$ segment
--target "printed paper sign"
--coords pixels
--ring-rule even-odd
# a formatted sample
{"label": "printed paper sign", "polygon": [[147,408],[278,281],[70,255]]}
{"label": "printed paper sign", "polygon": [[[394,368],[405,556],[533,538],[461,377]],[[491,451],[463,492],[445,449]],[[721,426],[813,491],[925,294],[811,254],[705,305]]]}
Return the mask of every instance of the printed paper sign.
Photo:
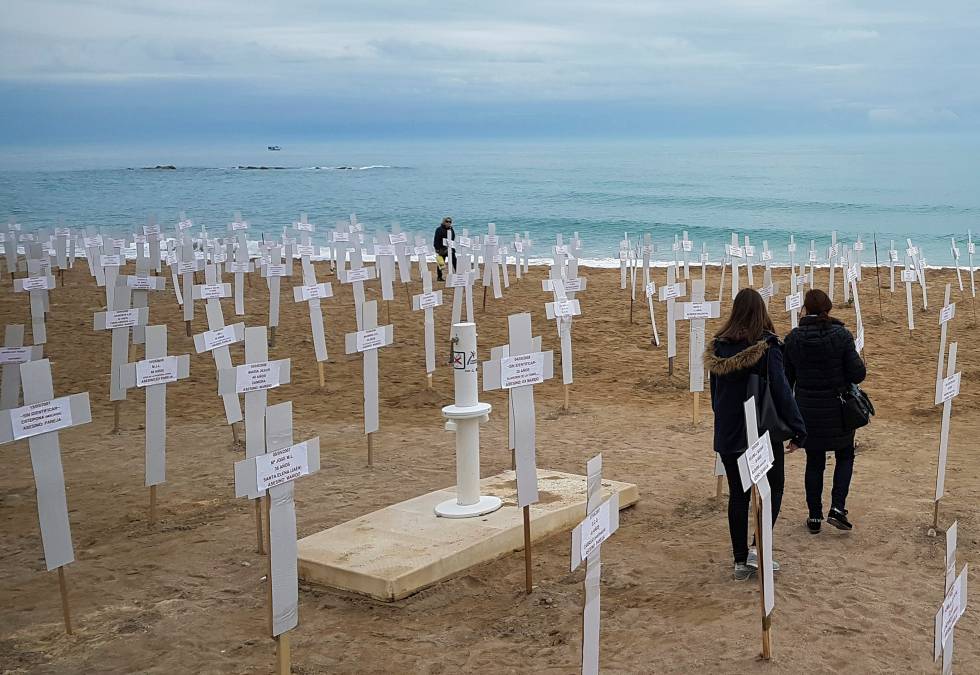
{"label": "printed paper sign", "polygon": [[797,293],[786,296],[785,301],[786,312],[798,310],[802,307],[802,293]]}
{"label": "printed paper sign", "polygon": [[809,252],[809,256],[808,258],[809,262],[813,263],[817,262],[817,255],[815,250],[810,250]]}
{"label": "printed paper sign", "polygon": [[138,290],[153,290],[153,286],[151,282],[151,278],[146,276],[127,276],[127,284],[131,289]]}
{"label": "printed paper sign", "polygon": [[681,284],[671,284],[669,285],[661,286],[659,291],[660,295],[660,300],[663,301],[680,297],[681,293]]}
{"label": "printed paper sign", "polygon": [[439,294],[436,292],[432,292],[428,293],[424,293],[419,296],[419,309],[430,309],[439,305]]}
{"label": "printed paper sign", "polygon": [[346,232],[334,232],[332,238],[333,242],[350,242],[350,233]]}
{"label": "printed paper sign", "polygon": [[730,257],[737,258],[744,258],[744,252],[742,248],[737,246],[726,245],[726,251]]}
{"label": "printed paper sign", "polygon": [[136,362],[136,383],[137,387],[144,387],[159,384],[163,384],[177,381],[177,356],[167,356],[162,358],[150,359]]}
{"label": "printed paper sign", "polygon": [[121,266],[121,256],[117,254],[113,255],[100,255],[100,263],[102,267],[117,267]]}
{"label": "printed paper sign", "polygon": [[298,231],[313,232],[314,228],[313,223],[296,222],[294,225],[294,229]]}
{"label": "printed paper sign", "polygon": [[707,253],[702,253],[700,257],[701,264],[705,264],[709,262],[709,257]]}
{"label": "printed paper sign", "polygon": [[233,324],[220,329],[203,332],[205,351],[210,351],[216,348],[232,344],[236,342],[235,330]]}
{"label": "printed paper sign", "polygon": [[651,281],[646,284],[645,289],[645,293],[647,298],[655,297],[656,291],[656,286],[655,282]]}
{"label": "printed paper sign", "polygon": [[689,240],[682,240],[682,245],[683,251],[687,252],[691,252],[693,249],[693,242]]}
{"label": "printed paper sign", "polygon": [[853,245],[853,250],[856,251],[863,251],[865,247],[863,242],[861,241],[856,241]]}
{"label": "printed paper sign", "polygon": [[389,243],[393,245],[407,243],[407,234],[403,232],[399,233],[389,234]]}
{"label": "printed paper sign", "polygon": [[[496,235],[487,234],[484,238],[484,242],[485,246],[498,246],[498,236]],[[563,252],[567,252],[567,249]]]}
{"label": "printed paper sign", "polygon": [[851,283],[856,281],[858,277],[858,269],[856,265],[849,267],[846,271],[846,282]]}
{"label": "printed paper sign", "polygon": [[462,248],[471,248],[471,237],[461,236],[458,241],[458,246]]}
{"label": "printed paper sign", "polygon": [[244,221],[238,221],[231,223],[231,230],[235,231],[248,230],[248,223]]}
{"label": "printed paper sign", "polygon": [[544,354],[540,352],[501,358],[500,363],[501,387],[506,389],[537,384],[544,381]]}
{"label": "printed paper sign", "polygon": [[753,484],[757,484],[773,465],[773,456],[768,431],[748,448],[745,454],[750,479]]}
{"label": "printed paper sign", "polygon": [[327,297],[320,291],[325,289],[321,289],[321,285],[317,284],[301,286],[301,298],[303,301]]}
{"label": "printed paper sign", "polygon": [[941,611],[942,615],[942,644],[947,645],[953,633],[954,628],[959,619],[965,611],[964,587],[966,586],[966,569],[964,569],[953,585],[948,594],[944,600]]}
{"label": "printed paper sign", "polygon": [[832,258],[840,256],[839,249],[839,245],[834,244],[829,247],[828,252],[828,258]]}
{"label": "printed paper sign", "polygon": [[358,352],[362,352],[379,348],[384,346],[384,331],[380,328],[376,328],[357,332],[356,335],[356,348]]}
{"label": "printed paper sign", "polygon": [[349,269],[346,275],[348,283],[361,282],[368,280],[369,276],[369,268],[360,268]]}
{"label": "printed paper sign", "polygon": [[196,260],[192,261],[181,261],[178,265],[178,274],[192,274],[198,270],[198,264]]}
{"label": "printed paper sign", "polygon": [[4,347],[0,349],[0,365],[17,364],[29,362],[32,351],[32,347]]}
{"label": "printed paper sign", "polygon": [[761,259],[763,262],[767,262],[773,260],[773,256],[772,252],[768,250],[764,250],[762,254]]}
{"label": "printed paper sign", "polygon": [[463,287],[468,285],[468,281],[467,274],[454,274],[449,274],[448,279],[447,286],[453,288]]}
{"label": "printed paper sign", "polygon": [[894,262],[898,262],[898,251],[896,250],[889,250],[889,257],[890,261]]}
{"label": "printed paper sign", "polygon": [[691,302],[689,303],[682,303],[683,318],[688,320],[693,319],[707,319],[712,317],[712,307],[710,302]]}
{"label": "printed paper sign", "polygon": [[857,335],[855,339],[855,348],[857,352],[862,352],[864,347],[865,342],[865,338],[863,326],[858,328]]}
{"label": "printed paper sign", "polygon": [[139,310],[135,308],[134,309],[124,310],[108,311],[105,313],[106,321],[106,329],[111,329],[131,327],[138,325]]}
{"label": "printed paper sign", "polygon": [[774,289],[772,285],[770,285],[757,289],[761,297],[766,300],[770,300],[774,295]]}
{"label": "printed paper sign", "polygon": [[308,257],[316,255],[315,250],[315,246],[311,245],[298,245],[296,249],[297,254],[302,257]]}
{"label": "printed paper sign", "polygon": [[939,322],[940,326],[944,324],[954,318],[955,314],[956,303],[951,304],[943,307],[940,314],[940,320]]}
{"label": "printed paper sign", "polygon": [[975,254],[975,244],[971,242],[967,245],[968,254],[972,255]]}
{"label": "printed paper sign", "polygon": [[210,299],[220,299],[223,295],[223,284],[206,284],[198,286],[200,290],[201,299],[205,300]]}
{"label": "printed paper sign", "polygon": [[787,244],[788,253],[795,253],[797,250],[797,244],[794,242]]}
{"label": "printed paper sign", "polygon": [[671,246],[671,250],[674,252],[679,252],[680,250],[680,246],[679,242],[674,242]]}
{"label": "printed paper sign", "polygon": [[427,255],[429,252],[428,247],[423,245],[424,246],[415,246],[413,250],[414,250],[414,254],[422,256]]}
{"label": "printed paper sign", "polygon": [[395,250],[394,246],[390,245],[375,245],[374,252],[376,256],[395,256]]}
{"label": "printed paper sign", "polygon": [[581,537],[581,559],[586,560],[591,553],[599,549],[601,545],[610,535],[610,502],[606,501],[588,515],[582,524]]}
{"label": "printed paper sign", "polygon": [[256,479],[257,488],[260,492],[296,479],[309,474],[308,453],[307,443],[303,442],[289,447],[272,451],[255,457]]}
{"label": "printed paper sign", "polygon": [[83,237],[83,243],[86,248],[97,248],[101,247],[103,242],[102,237],[97,235],[98,236],[87,236]]}
{"label": "printed paper sign", "polygon": [[70,397],[63,397],[28,405],[10,410],[12,431],[14,440],[26,438],[68,427],[72,424],[70,405]]}
{"label": "printed paper sign", "polygon": [[572,302],[568,300],[560,300],[554,303],[554,313],[556,317],[570,317],[574,315]]}
{"label": "printed paper sign", "polygon": [[38,277],[31,277],[23,280],[22,282],[24,291],[45,290],[49,288],[48,284],[49,280],[47,276],[42,276]]}
{"label": "printed paper sign", "polygon": [[568,255],[568,247],[564,245],[560,246],[555,246],[554,251],[556,255]]}
{"label": "printed paper sign", "polygon": [[903,269],[901,275],[901,282],[916,282],[916,273],[914,269]]}
{"label": "printed paper sign", "polygon": [[524,243],[519,241],[515,241],[513,245],[514,245],[515,252],[519,253],[523,253],[524,251]]}
{"label": "printed paper sign", "polygon": [[231,262],[228,266],[229,272],[234,273],[247,273],[250,271],[250,267],[251,263],[247,262]]}
{"label": "printed paper sign", "polygon": [[959,395],[960,391],[961,372],[957,372],[951,376],[943,379],[942,388],[942,402],[945,402]]}
{"label": "printed paper sign", "polygon": [[755,246],[750,245],[746,245],[744,248],[745,256],[748,257],[755,257]]}
{"label": "printed paper sign", "polygon": [[252,363],[236,366],[236,392],[240,394],[279,387],[279,362],[266,362]]}
{"label": "printed paper sign", "polygon": [[266,268],[266,277],[282,277],[287,276],[287,269],[285,264],[267,264],[265,270]]}
{"label": "printed paper sign", "polygon": [[918,251],[916,247],[909,247],[906,252],[909,257],[916,257]]}
{"label": "printed paper sign", "polygon": [[284,234],[282,237],[282,242],[283,246],[291,246],[297,243],[297,238],[288,236]]}
{"label": "printed paper sign", "polygon": [[619,257],[620,261],[627,261],[628,257],[628,252],[624,250],[620,250]]}

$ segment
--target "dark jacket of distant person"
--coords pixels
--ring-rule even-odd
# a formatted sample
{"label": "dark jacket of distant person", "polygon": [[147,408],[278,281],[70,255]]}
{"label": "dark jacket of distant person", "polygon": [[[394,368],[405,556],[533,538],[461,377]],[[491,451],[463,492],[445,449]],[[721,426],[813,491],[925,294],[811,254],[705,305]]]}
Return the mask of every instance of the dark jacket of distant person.
{"label": "dark jacket of distant person", "polygon": [[[767,330],[759,341],[751,344],[747,341],[732,342],[726,339],[714,339],[711,349],[705,351],[704,362],[710,374],[711,401],[715,417],[714,438],[714,450],[721,454],[740,454],[748,447],[744,415],[744,403],[747,399],[748,376],[753,373],[762,374],[768,368],[769,385],[777,411],[794,433],[793,442],[803,448],[807,438],[807,429],[796,403],[784,371],[782,346],[777,336]],[[765,431],[759,428],[760,435]]]}
{"label": "dark jacket of distant person", "polygon": [[807,426],[808,434],[805,448],[809,451],[823,451],[840,450],[852,447],[855,433],[844,429],[839,395],[848,385],[861,383],[866,378],[866,366],[856,350],[853,336],[840,320],[829,316],[807,315],[800,318],[799,326],[791,331],[785,341],[786,372],[790,384],[795,387],[796,400]]}
{"label": "dark jacket of distant person", "polygon": [[455,240],[455,231],[453,227],[447,227],[445,221],[436,228],[433,240],[433,250],[444,258],[448,255],[448,248],[444,241],[446,239]]}

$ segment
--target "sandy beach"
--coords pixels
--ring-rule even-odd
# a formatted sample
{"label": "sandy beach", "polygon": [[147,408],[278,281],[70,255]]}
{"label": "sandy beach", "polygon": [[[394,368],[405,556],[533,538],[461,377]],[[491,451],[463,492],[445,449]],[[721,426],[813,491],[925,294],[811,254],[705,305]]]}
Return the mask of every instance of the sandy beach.
{"label": "sandy beach", "polygon": [[[954,271],[929,271],[929,311],[921,312],[921,294],[915,289],[916,329],[911,339],[906,328],[904,285],[888,293],[884,267],[880,314],[874,268],[865,268],[860,291],[866,329],[867,389],[879,415],[861,432],[849,508],[855,531],[806,533],[802,452],[787,457],[787,486],[774,546],[782,570],[777,576],[771,663],[760,662],[758,584],[733,580],[725,503],[715,499],[710,404],[703,394],[701,424],[693,426],[687,371],[688,325],[679,322],[675,375],[667,377],[666,345],[654,347],[644,299],[631,307],[616,270],[582,269],[589,281],[573,331],[575,376],[569,413],[562,413],[560,377],[537,388],[538,465],[581,474],[588,458],[601,451],[605,477],[639,484],[640,502],[622,513],[620,530],[603,546],[601,664],[604,672],[933,673],[933,619],[943,600],[944,537],[930,537],[941,411],[933,402],[943,283],[952,282],[958,304],[949,339],[958,340],[962,393],[954,400],[942,525],[959,520],[958,566],[980,564],[980,456],[973,441],[980,432],[980,358],[973,302],[957,290]],[[104,308],[104,295],[81,262],[52,293],[45,357],[51,358],[56,395],[89,391],[93,423],[60,434],[76,561],[67,568],[76,634],[63,633],[57,576],[44,570],[27,442],[4,446],[0,484],[0,518],[4,533],[0,564],[0,668],[4,673],[268,673],[274,661],[274,644],[266,633],[266,559],[255,552],[251,503],[234,497],[233,463],[243,457],[224,422],[211,355],[192,355],[190,379],[168,387],[168,481],[159,491],[160,523],[147,523],[148,490],[143,485],[143,393],[133,390],[122,407],[122,433],[111,434],[113,410],[108,401],[110,336],[92,329],[92,314]],[[579,669],[584,572],[568,573],[569,538],[566,532],[535,547],[535,592],[524,596],[522,554],[515,552],[392,604],[301,583],[299,627],[291,634],[295,673],[412,672],[572,673]],[[361,358],[344,355],[343,334],[355,329],[352,292],[318,263],[319,280],[333,282],[336,297],[323,302],[329,355],[324,389],[319,388],[306,303],[292,303],[291,280],[283,283],[281,324],[270,358],[292,358],[292,383],[269,392],[269,403],[293,400],[296,440],[320,435],[322,471],[296,483],[297,525],[301,537],[455,481],[454,436],[444,430],[440,407],[452,401],[452,370],[440,364],[431,391],[425,388],[422,315],[411,311],[403,286],[378,318],[394,324],[394,344],[380,351],[381,419],[373,468],[367,468],[361,413]],[[475,290],[481,360],[507,339],[507,314],[529,310],[546,349],[560,350],[554,324],[545,319],[544,267],[480,309],[481,288]],[[483,476],[510,468],[503,392],[480,395],[496,409],[482,431]],[[168,291],[151,298],[151,324],[168,324],[170,354],[194,353],[167,279]],[[973,604],[956,627],[956,671],[975,672],[980,664],[980,611]],[[29,302],[4,280],[0,303],[4,323],[30,324]],[[246,295],[247,326],[265,325],[269,292],[256,275]],[[790,329],[783,301],[788,270],[778,268],[772,314],[780,334]],[[437,355],[445,352],[451,314],[449,304],[436,309]],[[719,268],[710,268],[709,297],[717,298]],[[854,311],[843,306],[834,313],[854,329]],[[206,330],[203,307],[197,306],[193,332]],[[657,321],[664,337],[664,305],[656,303]],[[225,321],[235,319],[231,299],[224,301]],[[817,286],[827,288],[826,269],[817,272]],[[240,343],[231,350],[235,364],[243,362]],[[380,297],[375,281],[367,299]]]}

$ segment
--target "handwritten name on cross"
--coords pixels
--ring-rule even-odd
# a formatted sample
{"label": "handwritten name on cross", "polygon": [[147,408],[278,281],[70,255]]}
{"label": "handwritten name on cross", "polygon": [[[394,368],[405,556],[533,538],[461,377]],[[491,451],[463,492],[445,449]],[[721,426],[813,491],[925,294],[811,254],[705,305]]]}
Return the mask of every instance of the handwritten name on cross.
{"label": "handwritten name on cross", "polygon": [[606,501],[602,502],[602,458],[601,453],[587,462],[587,496],[586,519],[574,528],[571,537],[571,571],[575,571],[584,561],[586,565],[584,585],[585,589],[585,601],[583,613],[582,675],[597,675],[599,671],[601,551],[602,543],[619,529],[619,495],[614,491]]}

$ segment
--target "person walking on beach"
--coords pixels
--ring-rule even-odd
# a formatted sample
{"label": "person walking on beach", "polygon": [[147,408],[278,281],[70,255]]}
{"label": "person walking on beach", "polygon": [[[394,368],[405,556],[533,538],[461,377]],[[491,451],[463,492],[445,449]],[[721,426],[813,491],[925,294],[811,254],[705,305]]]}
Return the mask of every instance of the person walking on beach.
{"label": "person walking on beach", "polygon": [[[438,281],[443,281],[446,262],[449,255],[449,247],[446,243],[446,239],[455,241],[455,236],[452,218],[447,216],[443,218],[441,224],[436,228],[433,240],[433,248],[436,252],[437,278]],[[456,270],[456,255],[454,247],[451,254],[452,258],[452,269]]]}
{"label": "person walking on beach", "polygon": [[806,293],[804,301],[805,315],[800,319],[799,326],[791,331],[785,342],[786,372],[790,384],[795,387],[795,397],[809,433],[806,442],[805,491],[809,514],[806,525],[811,534],[819,533],[823,519],[822,497],[827,453],[833,451],[836,456],[831,497],[831,507],[827,515],[827,522],[841,530],[851,530],[853,526],[847,518],[846,500],[851,482],[855,454],[854,443],[855,430],[847,430],[843,423],[840,395],[848,385],[861,383],[866,378],[866,366],[856,350],[853,336],[841,321],[831,316],[832,302],[824,290],[812,289]]}
{"label": "person walking on beach", "polygon": [[[727,475],[729,488],[728,519],[734,562],[734,578],[741,580],[750,576],[757,567],[757,552],[749,550],[747,541],[750,494],[743,489],[737,460],[747,449],[744,404],[748,397],[747,388],[749,377],[753,373],[767,378],[772,397],[780,417],[793,433],[788,453],[804,446],[807,431],[784,372],[782,346],[774,332],[774,328],[761,295],[752,288],[744,288],[736,295],[730,315],[714,338],[711,349],[705,351],[704,362],[710,374],[711,403],[714,414],[714,450],[719,454]],[[774,525],[778,515],[784,490],[784,453],[781,444],[774,443],[774,462],[766,477],[771,487],[772,519]],[[772,561],[774,571],[779,569],[778,563]]]}

